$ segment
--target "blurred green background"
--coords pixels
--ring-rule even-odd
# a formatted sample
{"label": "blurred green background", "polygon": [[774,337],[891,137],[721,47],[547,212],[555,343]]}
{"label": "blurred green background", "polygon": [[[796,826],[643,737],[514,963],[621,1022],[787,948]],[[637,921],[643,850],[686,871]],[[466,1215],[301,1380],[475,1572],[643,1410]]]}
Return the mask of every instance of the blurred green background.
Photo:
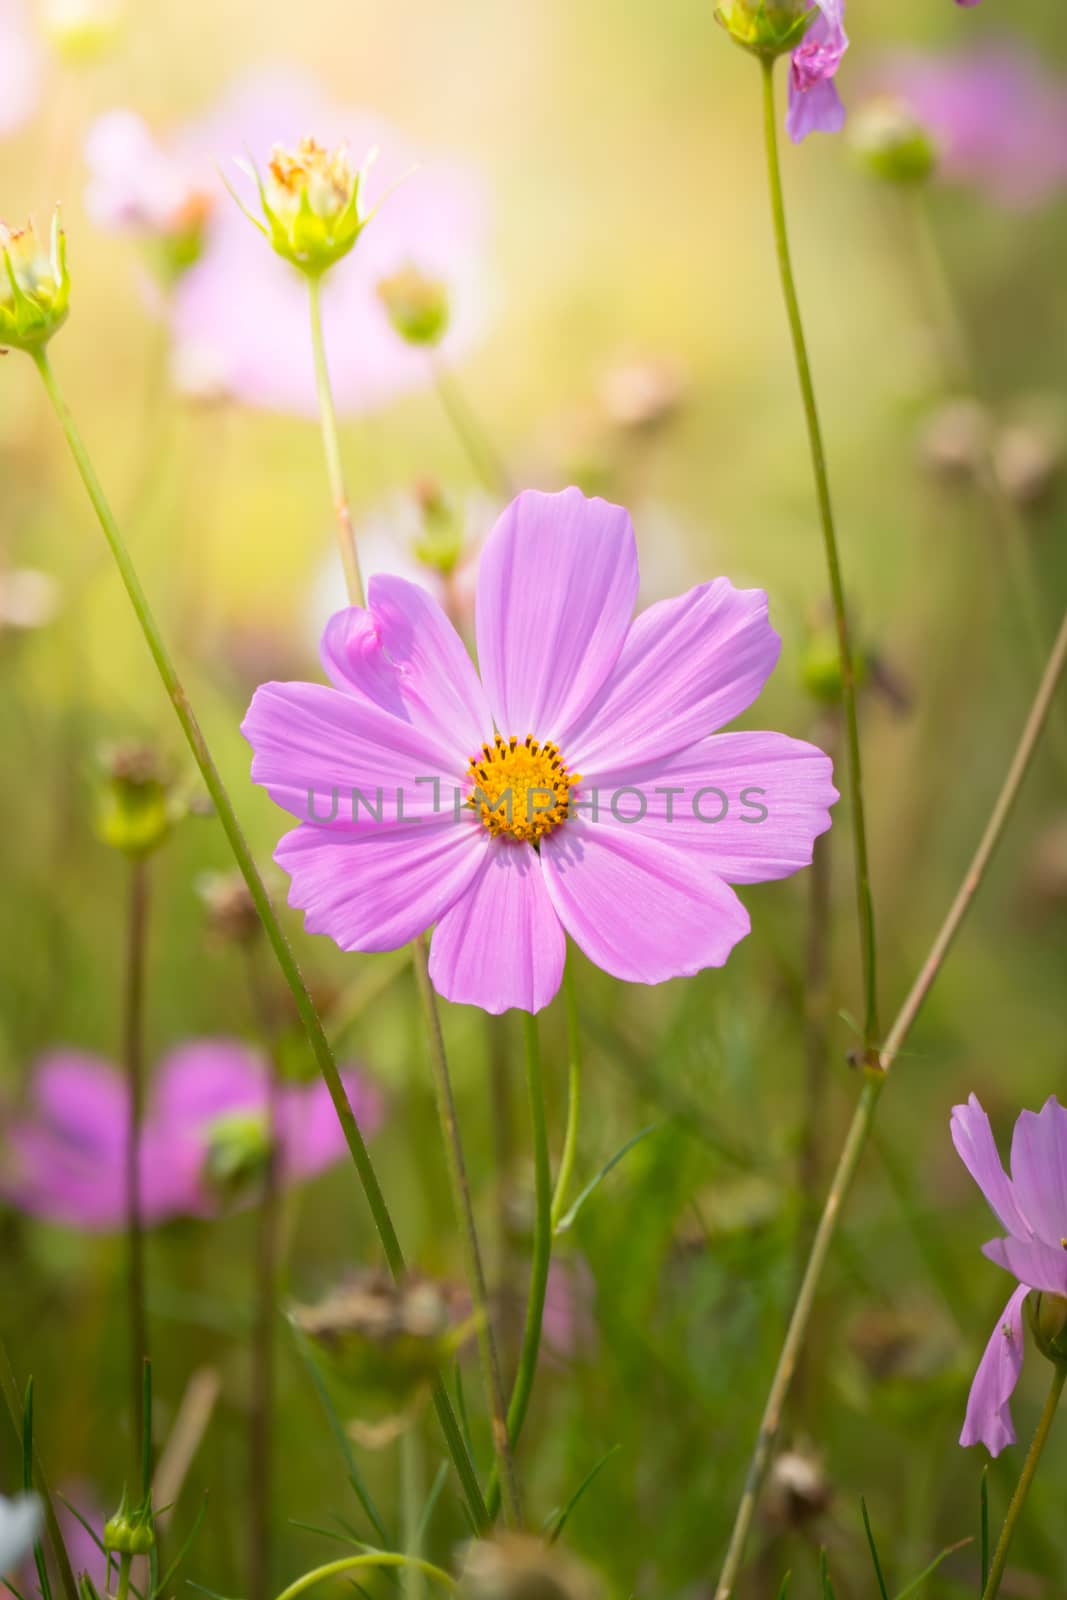
{"label": "blurred green background", "polygon": [[[825,597],[824,567],[767,218],[756,70],[696,0],[471,0],[280,4],[136,6],[116,50],[91,68],[51,62],[37,118],[0,144],[0,212],[10,223],[62,199],[74,285],[72,315],[52,354],[241,813],[265,862],[285,820],[251,784],[238,722],[256,681],[317,673],[306,598],[333,537],[317,429],[302,421],[178,403],[158,389],[160,329],[142,307],[130,241],[102,235],[84,218],[80,142],[90,117],[112,105],[133,105],[158,126],[201,113],[247,65],[290,60],[313,68],[336,101],[378,109],[418,141],[471,159],[493,185],[493,321],[461,379],[520,483],[554,488],[575,479],[632,507],[644,566],[676,589],[718,573],[766,588],[785,644],[780,668],[747,723],[825,740],[834,715],[804,691],[802,664]],[[520,1460],[534,1526],[564,1501],[608,1448],[619,1447],[575,1513],[567,1537],[625,1595],[710,1595],[802,1258],[809,1219],[856,1095],[848,1018],[835,1019],[828,1081],[813,1111],[802,1040],[807,878],[744,891],[754,930],[724,970],[646,991],[579,968],[588,1063],[579,1173],[585,1179],[647,1123],[657,1125],[592,1198],[560,1254],[589,1272],[595,1330],[575,1354],[542,1365]],[[827,1274],[785,1438],[818,1465],[818,1505],[771,1492],[740,1593],[814,1595],[820,1543],[842,1598],[875,1591],[858,1505],[865,1495],[893,1589],[977,1526],[983,1453],[956,1446],[970,1379],[1008,1288],[977,1247],[997,1230],[947,1137],[950,1106],[976,1090],[1005,1146],[1016,1111],[1064,1088],[1067,879],[1063,769],[1043,750],[988,884],[897,1069]],[[998,519],[978,489],[924,467],[919,441],[954,386],[904,200],[862,174],[841,137],[783,151],[796,263],[825,423],[849,587],[860,631],[908,694],[903,710],[872,689],[862,704],[884,1017],[903,999],[979,836],[1038,674]],[[125,866],[93,833],[93,772],[100,743],[132,736],[155,743],[184,775],[186,755],[30,364],[15,353],[0,363],[0,565],[43,568],[59,586],[58,614],[41,629],[0,631],[2,1089],[15,1106],[36,1055],[58,1042],[118,1054]],[[7,1209],[0,1216],[6,1284],[0,1316],[17,1374],[35,1376],[41,1442],[52,1477],[112,1509],[128,1466],[121,1242],[49,1227]],[[243,1593],[252,1219],[162,1228],[148,1242],[159,1437],[195,1369],[217,1369],[222,1395],[182,1492],[179,1523],[212,1493],[187,1572],[223,1595]],[[1009,217],[976,192],[933,187],[925,202],[983,392],[1000,419],[1065,405],[1067,217],[1062,201]],[[410,975],[402,970],[343,1034],[343,1051],[386,1088],[391,1115],[373,1150],[410,1257],[424,1270],[458,1278],[461,1268]],[[229,862],[216,824],[190,818],[154,863],[148,1027],[150,1060],[197,1033],[255,1034],[237,955],[206,941],[196,878]],[[530,1149],[517,1022],[444,1007],[486,1251],[498,1260],[501,1205],[489,1063],[500,1056],[511,1103],[510,1250],[524,1282]],[[338,1548],[295,1524],[361,1517],[315,1391],[284,1330],[280,1331],[277,1586]],[[844,99],[890,45],[942,48],[1012,32],[1067,69],[1060,1],[852,3]],[[428,474],[462,496],[473,476],[432,392],[343,428],[356,516]],[[361,1195],[343,1164],[300,1196],[288,1270],[289,1292],[307,1301],[378,1256]],[[1064,1429],[1053,1441],[1014,1552],[1014,1595],[1063,1595]],[[653,433],[623,431],[603,405],[604,373],[632,358],[669,363],[685,376],[679,411]],[[1057,482],[1024,514],[1026,551],[1050,638],[1067,588],[1067,504]],[[833,829],[833,1011],[859,1009],[846,805]],[[325,991],[357,997],[384,957],[345,957],[289,920],[302,964]],[[555,1156],[562,1130],[567,1045],[556,1009],[543,1020]],[[944,1597],[977,1593],[975,1546],[955,1554],[928,1587]],[[396,1509],[399,1463],[393,1446],[360,1455],[377,1498]],[[433,1514],[430,1553],[446,1560],[464,1526],[450,1485]],[[1023,1439],[1045,1391],[1040,1359],[1028,1357],[1014,1408]],[[988,1486],[997,1517],[1021,1463],[1021,1446],[992,1465]],[[427,1485],[440,1457],[431,1417],[422,1427]],[[18,1478],[15,1438],[2,1434],[3,1488]]]}

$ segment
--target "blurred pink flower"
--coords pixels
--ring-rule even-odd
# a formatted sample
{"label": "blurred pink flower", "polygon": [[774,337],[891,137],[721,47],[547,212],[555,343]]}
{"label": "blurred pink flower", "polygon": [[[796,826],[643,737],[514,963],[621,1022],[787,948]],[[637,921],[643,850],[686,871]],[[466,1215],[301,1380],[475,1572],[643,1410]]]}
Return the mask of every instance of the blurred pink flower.
{"label": "blurred pink flower", "polygon": [[[124,1157],[128,1100],[125,1079],[110,1062],[88,1054],[64,1049],[42,1058],[32,1075],[30,1111],[13,1119],[7,1130],[8,1161],[1,1187],[10,1200],[26,1212],[96,1232],[121,1228],[125,1214]],[[163,1060],[152,1090],[141,1142],[142,1215],[149,1225],[184,1215],[208,1216],[224,1208],[224,1197],[207,1170],[214,1151],[267,1145],[267,1077],[264,1061],[239,1041],[208,1038],[181,1045]],[[286,1084],[279,1089],[278,1116],[282,1180],[291,1183],[314,1176],[345,1156],[345,1144],[325,1085],[319,1082],[304,1085]],[[377,1091],[354,1071],[343,1074],[350,1103],[366,1135],[380,1124],[383,1109]]]}
{"label": "blurred pink flower", "polygon": [[27,120],[35,109],[38,99],[40,70],[39,51],[31,26],[28,6],[24,0],[0,0],[0,136],[13,132]]}
{"label": "blurred pink flower", "polygon": [[576,1360],[591,1354],[596,1339],[595,1298],[595,1279],[585,1259],[580,1256],[561,1257],[554,1255],[550,1262],[543,1316],[543,1333],[548,1350],[559,1359]]}
{"label": "blurred pink flower", "polygon": [[933,137],[938,148],[938,171],[946,180],[978,186],[1004,207],[1036,206],[1067,185],[1067,80],[1050,72],[1036,54],[1019,45],[1006,41],[981,46],[954,56],[939,56],[909,52],[892,55],[875,76],[872,87],[900,98]]}
{"label": "blurred pink flower", "polygon": [[[452,361],[469,349],[484,328],[487,207],[484,185],[474,170],[421,155],[402,135],[373,113],[332,107],[315,81],[295,72],[263,70],[238,83],[216,112],[182,136],[182,150],[199,151],[207,171],[218,164],[241,196],[254,203],[254,187],[233,160],[250,156],[263,168],[276,143],[295,145],[308,133],[327,146],[347,143],[357,163],[376,146],[381,154],[371,172],[369,203],[387,197],[353,252],[330,269],[322,284],[326,341],[336,403],[342,414],[369,411],[430,382],[427,352],[410,347],[392,330],[376,289],[381,280],[410,266],[445,283],[450,301],[450,324],[440,349]],[[308,330],[307,282],[275,254],[230,197],[215,207],[201,259],[182,278],[175,293],[174,326],[178,382],[220,390],[255,407],[312,416],[317,414],[317,397]]]}
{"label": "blurred pink flower", "polygon": [[799,142],[814,131],[837,132],[844,126],[845,114],[834,80],[849,42],[844,26],[844,0],[815,0],[819,13],[792,54],[790,64],[787,130],[793,142]]}
{"label": "blurred pink flower", "polygon": [[[780,879],[807,865],[835,799],[829,758],[812,746],[772,732],[707,736],[751,706],[777,661],[781,642],[767,620],[767,595],[717,579],[631,617],[639,586],[636,541],[627,511],[571,489],[557,495],[525,492],[503,513],[483,550],[477,579],[476,632],[482,681],[442,609],[422,587],[388,575],[371,579],[368,609],[342,609],[326,627],[320,653],[330,684],[270,683],[257,690],[242,728],[254,752],[251,776],[302,824],[283,838],[274,857],[291,878],[290,903],[304,910],[308,931],[327,934],[345,950],[384,950],[404,944],[435,924],[429,974],[443,996],[497,1013],[514,1006],[534,1013],[549,1003],[561,983],[567,933],[601,968],[626,981],[653,983],[720,965],[749,930],[748,914],[730,885]],[[744,813],[746,792],[766,796],[763,818]]]}
{"label": "blurred pink flower", "polygon": [[193,221],[201,222],[212,206],[216,184],[199,153],[182,149],[180,137],[170,148],[160,142],[140,115],[127,109],[114,109],[97,118],[88,131],[84,151],[88,174],[85,204],[92,220],[102,229],[151,236],[164,236],[185,230]]}
{"label": "blurred pink flower", "polygon": [[953,1107],[951,1129],[954,1147],[1008,1235],[983,1245],[983,1253],[1019,1281],[995,1327],[972,1384],[960,1444],[966,1446],[982,1442],[994,1457],[1016,1438],[1009,1405],[1023,1361],[1022,1305],[1031,1290],[1067,1297],[1067,1256],[1063,1243],[1067,1230],[1067,1111],[1052,1096],[1038,1114],[1023,1110],[1017,1119],[1011,1143],[1011,1177],[1003,1169],[987,1115],[973,1093],[967,1104]]}

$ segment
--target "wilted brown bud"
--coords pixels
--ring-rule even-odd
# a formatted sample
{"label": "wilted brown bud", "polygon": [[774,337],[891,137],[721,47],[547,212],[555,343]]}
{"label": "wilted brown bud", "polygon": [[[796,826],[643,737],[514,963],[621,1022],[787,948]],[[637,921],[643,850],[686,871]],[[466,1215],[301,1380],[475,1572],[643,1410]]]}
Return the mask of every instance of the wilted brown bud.
{"label": "wilted brown bud", "polygon": [[948,478],[970,478],[978,474],[988,457],[992,436],[991,420],[985,410],[976,400],[963,398],[945,403],[927,418],[919,436],[919,454],[924,467],[938,475]]}
{"label": "wilted brown bud", "polygon": [[205,909],[209,932],[223,942],[248,943],[257,936],[261,928],[259,916],[247,885],[239,873],[206,873],[197,880],[196,888]]}
{"label": "wilted brown bud", "polygon": [[472,1542],[465,1547],[457,1594],[464,1600],[599,1600],[604,1593],[603,1585],[597,1576],[567,1553],[541,1539],[507,1532],[491,1539]]}
{"label": "wilted brown bud", "polygon": [[770,1471],[765,1508],[766,1519],[782,1528],[797,1530],[828,1510],[833,1498],[833,1491],[820,1459],[812,1452],[795,1449],[783,1451],[775,1460]]}
{"label": "wilted brown bud", "polygon": [[659,428],[676,417],[685,397],[686,382],[679,365],[667,359],[649,358],[621,362],[609,369],[603,378],[600,391],[602,405],[610,420],[620,428],[639,431],[650,431]]}
{"label": "wilted brown bud", "polygon": [[1039,503],[1049,495],[1064,466],[1064,440],[1061,432],[1052,425],[1032,422],[1013,424],[1001,430],[996,439],[993,450],[995,470],[1003,490],[1020,507],[1027,508]]}

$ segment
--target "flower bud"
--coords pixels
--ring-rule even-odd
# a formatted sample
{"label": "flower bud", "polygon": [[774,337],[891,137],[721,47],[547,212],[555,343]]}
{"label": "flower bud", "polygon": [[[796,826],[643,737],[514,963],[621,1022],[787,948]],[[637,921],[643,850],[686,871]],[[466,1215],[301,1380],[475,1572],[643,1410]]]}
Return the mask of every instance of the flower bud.
{"label": "flower bud", "polygon": [[45,0],[43,8],[43,24],[46,35],[57,52],[67,63],[77,66],[93,62],[107,55],[120,40],[125,20],[125,7],[122,0]]}
{"label": "flower bud", "polygon": [[853,114],[850,122],[852,147],[862,166],[874,177],[897,184],[921,183],[934,172],[937,162],[937,151],[932,137],[904,100],[888,95],[873,99]]}
{"label": "flower bud", "polygon": [[168,790],[154,752],[149,748],[128,742],[103,752],[104,777],[98,793],[97,832],[103,842],[132,857],[145,857],[161,845],[170,830],[173,819]]}
{"label": "flower bud", "polygon": [[246,944],[254,940],[261,930],[261,922],[249,889],[242,876],[235,873],[206,873],[197,880],[196,888],[205,910],[209,932],[221,942],[227,943]]}
{"label": "flower bud", "polygon": [[214,1119],[205,1128],[206,1146],[202,1172],[204,1180],[220,1199],[231,1202],[239,1200],[258,1188],[268,1171],[275,1149],[267,1116],[263,1111],[249,1110],[227,1113]]}
{"label": "flower bud", "polygon": [[406,267],[379,282],[377,292],[395,331],[408,343],[421,346],[433,346],[440,342],[449,325],[450,307],[447,289],[444,283],[421,272],[416,267]]}
{"label": "flower bud", "polygon": [[291,1314],[294,1325],[304,1334],[332,1374],[346,1386],[381,1400],[394,1411],[400,1411],[420,1395],[443,1363],[452,1357],[462,1332],[452,1327],[451,1308],[443,1288],[428,1280],[410,1277],[400,1285],[379,1273],[367,1272],[329,1294],[314,1307],[295,1307]]}
{"label": "flower bud", "polygon": [[738,45],[763,58],[772,59],[792,51],[801,41],[815,15],[814,0],[722,0],[715,12],[716,19]]}
{"label": "flower bud", "polygon": [[464,1600],[599,1600],[605,1591],[598,1576],[556,1545],[526,1534],[505,1533],[489,1539],[470,1542],[465,1548],[457,1593]]}
{"label": "flower bud", "polygon": [[[843,691],[840,651],[836,630],[828,625],[811,630],[805,643],[801,660],[801,680],[804,688],[813,699],[825,705],[836,705],[840,703]],[[867,650],[853,644],[855,682],[857,690],[862,689],[869,678],[872,658]]]}
{"label": "flower bud", "polygon": [[0,252],[3,256],[3,274],[0,278],[0,349],[11,347],[31,352],[44,346],[62,325],[68,314],[70,286],[66,260],[65,238],[56,209],[52,223],[50,248],[46,251],[38,237],[32,220],[22,229],[13,231],[0,222]]}
{"label": "flower bud", "polygon": [[369,219],[360,208],[365,175],[376,152],[370,153],[362,168],[353,170],[345,144],[330,152],[310,138],[304,138],[293,152],[274,146],[266,180],[253,168],[265,222],[247,213],[279,254],[309,277],[317,277],[350,252]]}
{"label": "flower bud", "polygon": [[462,519],[453,503],[444,493],[438,483],[431,479],[423,479],[415,485],[414,496],[420,519],[421,526],[413,542],[413,551],[420,564],[446,577],[453,573],[463,553],[465,540],[465,531]]}
{"label": "flower bud", "polygon": [[143,1555],[150,1551],[156,1543],[150,1498],[134,1508],[129,1507],[126,1493],[124,1489],[120,1506],[116,1512],[105,1524],[103,1532],[103,1542],[106,1553],[114,1552],[123,1555]]}
{"label": "flower bud", "polygon": [[1036,1346],[1047,1359],[1057,1366],[1067,1366],[1067,1299],[1055,1294],[1032,1291],[1026,1298],[1027,1317]]}

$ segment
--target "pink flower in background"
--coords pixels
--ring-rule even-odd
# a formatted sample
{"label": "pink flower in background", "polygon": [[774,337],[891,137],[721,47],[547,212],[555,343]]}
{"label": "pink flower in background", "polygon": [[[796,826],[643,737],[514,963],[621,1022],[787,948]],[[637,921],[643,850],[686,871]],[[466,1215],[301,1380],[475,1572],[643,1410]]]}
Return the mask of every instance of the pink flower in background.
{"label": "pink flower in background", "polygon": [[[368,609],[348,608],[330,619],[320,650],[330,685],[273,682],[257,690],[242,728],[254,751],[251,776],[302,824],[283,838],[274,857],[291,878],[290,903],[305,911],[308,931],[326,934],[345,950],[384,950],[404,944],[435,923],[430,975],[444,997],[497,1011],[542,1009],[559,989],[568,933],[592,960],[619,979],[652,984],[721,964],[749,929],[748,915],[730,885],[785,877],[807,864],[836,797],[828,758],[812,746],[771,732],[707,736],[753,703],[777,661],[780,646],[761,590],[738,591],[722,577],[632,617],[638,586],[637,544],[627,511],[571,489],[558,495],[523,492],[504,513],[486,542],[477,578],[476,631],[481,679],[438,603],[421,587],[391,575],[371,579]],[[741,796],[759,791],[766,814],[757,822]]]}
{"label": "pink flower in background", "polygon": [[790,57],[789,92],[787,130],[793,142],[799,142],[813,131],[837,132],[844,126],[845,114],[834,80],[849,42],[844,27],[844,0],[816,0],[819,13]]}
{"label": "pink flower in background", "polygon": [[[153,1225],[182,1215],[207,1216],[223,1209],[225,1180],[240,1176],[240,1158],[267,1150],[267,1070],[261,1058],[237,1040],[201,1039],[179,1047],[163,1060],[151,1092],[141,1143],[141,1185],[144,1220]],[[125,1214],[124,1158],[128,1096],[124,1078],[110,1062],[79,1051],[57,1051],[40,1060],[32,1077],[29,1112],[12,1120],[6,1131],[7,1157],[2,1189],[16,1206],[33,1214],[89,1230],[108,1231],[123,1226]],[[279,1091],[278,1117],[282,1181],[294,1182],[314,1176],[345,1156],[345,1144],[325,1085],[317,1082],[308,1085],[284,1084]],[[349,1070],[343,1076],[350,1102],[365,1135],[379,1126],[383,1109],[376,1090]]]}
{"label": "pink flower in background", "polygon": [[1067,1254],[1063,1242],[1067,1234],[1067,1112],[1053,1096],[1037,1114],[1024,1110],[1018,1117],[1012,1138],[1010,1178],[1003,1169],[986,1112],[972,1093],[967,1104],[952,1108],[951,1131],[955,1148],[1008,1235],[983,1245],[983,1253],[1019,1281],[997,1324],[977,1370],[970,1394],[960,1444],[966,1446],[982,1442],[994,1457],[1016,1439],[1010,1411],[1010,1401],[1023,1361],[1022,1305],[1031,1290],[1067,1297]]}
{"label": "pink flower in background", "polygon": [[[425,156],[372,112],[333,107],[312,79],[286,71],[260,71],[237,86],[214,115],[183,135],[183,148],[199,151],[207,171],[219,166],[241,195],[254,205],[254,188],[233,159],[250,157],[265,168],[275,144],[296,144],[308,134],[330,147],[346,142],[357,165],[376,146],[381,152],[370,179],[370,206],[397,184],[351,254],[333,266],[323,281],[324,320],[331,375],[338,410],[349,414],[372,410],[431,381],[427,352],[409,347],[392,329],[378,293],[380,281],[409,266],[445,283],[451,305],[449,328],[439,348],[452,361],[470,349],[484,327],[487,206],[484,185],[474,170]],[[202,257],[180,280],[173,309],[178,381],[218,389],[253,407],[317,416],[317,397],[308,330],[307,283],[273,251],[229,196],[214,209]]]}
{"label": "pink flower in background", "polygon": [[1008,41],[983,45],[960,55],[938,56],[909,52],[892,55],[878,72],[871,87],[899,98],[932,136],[938,148],[938,172],[949,181],[976,185],[1002,205],[1020,208],[1039,204],[1067,185],[1067,79],[1051,73],[1035,53]]}
{"label": "pink flower in background", "polygon": [[158,141],[143,118],[131,110],[115,109],[97,118],[88,131],[84,151],[88,174],[85,205],[92,220],[104,230],[166,237],[203,222],[211,208],[217,186],[201,157],[181,148],[180,140],[170,149]]}
{"label": "pink flower in background", "polygon": [[39,51],[31,26],[28,6],[24,0],[0,0],[0,137],[12,132],[22,125],[34,111],[38,100],[40,71]]}

